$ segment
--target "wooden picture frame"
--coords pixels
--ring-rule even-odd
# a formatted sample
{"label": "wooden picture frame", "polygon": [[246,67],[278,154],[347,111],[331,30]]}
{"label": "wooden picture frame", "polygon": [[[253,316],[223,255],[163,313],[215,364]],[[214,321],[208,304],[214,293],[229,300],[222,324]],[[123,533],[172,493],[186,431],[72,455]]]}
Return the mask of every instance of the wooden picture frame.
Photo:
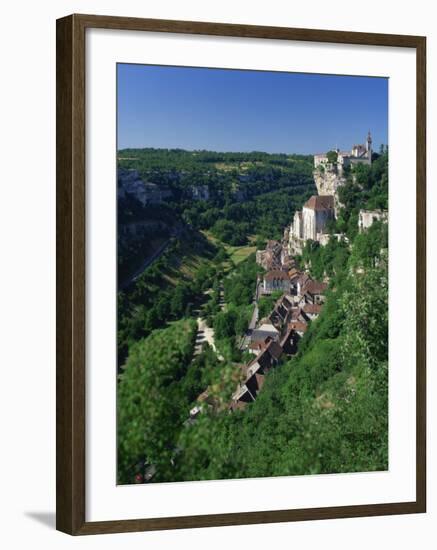
{"label": "wooden picture frame", "polygon": [[[425,308],[426,282],[426,38],[418,36],[412,36],[242,25],[86,15],[71,15],[57,21],[57,201],[57,494],[57,530],[73,535],[108,533],[310,520],[426,512],[426,312]],[[416,182],[417,204],[417,273],[416,456],[416,499],[410,502],[237,513],[95,522],[87,522],[85,512],[85,436],[86,418],[85,395],[85,320],[86,316],[85,281],[86,234],[85,229],[85,162],[85,31],[90,28],[111,29],[266,39],[383,46],[414,49],[416,53],[417,117],[417,177]]]}

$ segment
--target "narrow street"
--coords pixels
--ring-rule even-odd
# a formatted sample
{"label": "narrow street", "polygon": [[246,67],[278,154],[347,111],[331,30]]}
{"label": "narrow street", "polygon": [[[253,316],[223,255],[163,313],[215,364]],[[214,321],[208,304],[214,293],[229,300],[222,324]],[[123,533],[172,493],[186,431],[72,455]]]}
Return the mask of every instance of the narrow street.
{"label": "narrow street", "polygon": [[259,292],[259,288],[261,284],[260,282],[257,282],[255,297],[253,302],[254,304],[254,309],[251,320],[248,327],[248,332],[250,332],[255,328],[258,321],[259,311],[258,306]]}
{"label": "narrow street", "polygon": [[262,282],[257,281],[256,289],[253,304],[254,304],[254,308],[251,319],[249,323],[248,328],[245,334],[242,338],[239,347],[240,350],[244,350],[248,346],[250,338],[252,332],[256,327],[257,322],[258,324],[259,310],[258,306],[259,292],[259,288]]}

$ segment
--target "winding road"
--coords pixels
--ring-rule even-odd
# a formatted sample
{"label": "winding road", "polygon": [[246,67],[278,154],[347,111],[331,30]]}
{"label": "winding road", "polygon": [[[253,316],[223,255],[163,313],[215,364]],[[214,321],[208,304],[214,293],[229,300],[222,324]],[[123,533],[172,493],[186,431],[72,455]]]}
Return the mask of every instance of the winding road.
{"label": "winding road", "polygon": [[128,285],[137,280],[139,276],[143,273],[146,268],[162,254],[170,242],[171,239],[167,239],[152,255],[148,257],[136,271],[126,280],[119,286],[121,290],[125,289]]}

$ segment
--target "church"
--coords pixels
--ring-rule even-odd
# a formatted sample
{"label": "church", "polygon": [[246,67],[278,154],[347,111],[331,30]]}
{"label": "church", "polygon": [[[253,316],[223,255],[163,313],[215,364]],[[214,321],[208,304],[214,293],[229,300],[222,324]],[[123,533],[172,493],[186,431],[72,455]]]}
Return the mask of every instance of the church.
{"label": "church", "polygon": [[301,253],[305,241],[310,239],[316,241],[322,240],[322,236],[327,232],[327,225],[329,221],[335,219],[334,195],[314,195],[305,203],[301,211],[296,211],[288,235],[288,247],[290,255]]}
{"label": "church", "polygon": [[337,148],[333,151],[338,154],[336,163],[332,163],[328,158],[328,154],[326,153],[318,154],[314,155],[314,165],[315,169],[319,168],[321,170],[325,169],[330,170],[336,170],[340,173],[342,173],[344,168],[355,164],[371,164],[372,160],[372,140],[370,131],[369,131],[366,139],[365,144],[361,144],[353,145],[350,151],[341,151]]}

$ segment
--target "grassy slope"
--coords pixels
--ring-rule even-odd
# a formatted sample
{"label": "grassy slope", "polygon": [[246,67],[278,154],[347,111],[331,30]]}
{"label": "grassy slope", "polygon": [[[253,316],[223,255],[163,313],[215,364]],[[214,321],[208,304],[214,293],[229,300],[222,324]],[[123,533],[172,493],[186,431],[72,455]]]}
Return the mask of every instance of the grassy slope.
{"label": "grassy slope", "polygon": [[[205,230],[201,232],[208,240],[210,242],[215,245],[219,245],[223,246],[231,261],[236,265],[240,263],[257,250],[256,246],[251,244],[240,246],[234,246],[224,243],[220,241],[208,231]],[[251,242],[255,239],[250,237]]]}

